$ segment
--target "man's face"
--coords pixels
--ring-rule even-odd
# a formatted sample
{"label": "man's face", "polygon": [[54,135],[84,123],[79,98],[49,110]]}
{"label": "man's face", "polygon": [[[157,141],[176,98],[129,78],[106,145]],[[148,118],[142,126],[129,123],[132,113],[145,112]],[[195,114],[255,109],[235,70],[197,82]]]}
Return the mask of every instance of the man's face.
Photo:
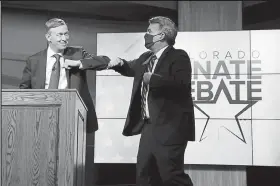
{"label": "man's face", "polygon": [[55,50],[62,51],[60,50],[64,50],[67,46],[69,38],[69,33],[68,29],[66,25],[62,25],[60,26],[55,28],[51,28],[47,34],[46,33],[46,38],[49,42],[50,46]]}
{"label": "man's face", "polygon": [[148,49],[152,51],[156,50],[157,46],[157,42],[161,41],[164,37],[165,34],[163,33],[162,32],[160,28],[160,24],[156,23],[152,23],[152,25],[151,23],[147,29],[147,33],[144,35],[145,43],[145,47]]}

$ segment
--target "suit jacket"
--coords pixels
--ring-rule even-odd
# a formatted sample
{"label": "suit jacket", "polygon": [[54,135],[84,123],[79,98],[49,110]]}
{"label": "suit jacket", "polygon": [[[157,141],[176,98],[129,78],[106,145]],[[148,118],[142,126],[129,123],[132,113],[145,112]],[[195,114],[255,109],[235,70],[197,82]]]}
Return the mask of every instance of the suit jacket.
{"label": "suit jacket", "polygon": [[[92,132],[98,130],[97,118],[93,102],[88,88],[86,75],[86,71],[78,68],[73,68],[71,69],[66,69],[66,73],[68,85],[68,89],[77,89],[82,98],[86,105],[88,110],[87,117],[87,132]],[[23,73],[22,80],[19,86],[20,89],[45,89],[46,68],[47,56],[47,49],[44,50],[33,55],[28,58]],[[64,51],[63,57],[66,59],[77,60],[81,60],[82,63],[90,63],[93,70],[101,70],[107,68],[108,62],[111,60],[105,56],[94,56],[88,53],[81,47],[67,47]]]}
{"label": "suit jacket", "polygon": [[[187,141],[195,141],[195,127],[193,102],[191,92],[191,74],[192,70],[189,55],[184,51],[179,49],[175,49],[171,46],[168,46],[159,59],[149,83],[148,104],[150,114],[150,118],[153,126],[153,133],[157,140],[164,144],[168,145],[185,143]],[[145,52],[137,59],[130,61],[124,60],[124,64],[121,66],[116,66],[111,68],[125,76],[134,77],[133,87],[129,109],[123,132],[123,135],[130,136],[140,134],[144,123],[141,117],[141,85],[145,68],[152,54],[151,52]]]}

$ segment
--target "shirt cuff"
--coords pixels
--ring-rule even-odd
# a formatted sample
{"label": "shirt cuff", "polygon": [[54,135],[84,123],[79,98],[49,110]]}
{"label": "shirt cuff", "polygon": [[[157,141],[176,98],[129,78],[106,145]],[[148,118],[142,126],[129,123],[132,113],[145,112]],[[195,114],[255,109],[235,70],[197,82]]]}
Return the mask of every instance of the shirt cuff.
{"label": "shirt cuff", "polygon": [[80,62],[79,69],[82,69],[83,68],[83,64],[82,64],[81,60],[79,60]]}

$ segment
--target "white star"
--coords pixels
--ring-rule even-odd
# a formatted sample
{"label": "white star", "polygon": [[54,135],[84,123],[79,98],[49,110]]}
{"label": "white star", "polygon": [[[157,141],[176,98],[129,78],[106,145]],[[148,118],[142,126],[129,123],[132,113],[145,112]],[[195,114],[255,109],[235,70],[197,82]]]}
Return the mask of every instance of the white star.
{"label": "white star", "polygon": [[118,154],[120,153],[117,153],[116,156],[115,156],[112,158],[113,162],[117,162],[120,163],[122,159],[123,161],[124,158],[123,157]]}
{"label": "white star", "polygon": [[125,93],[125,89],[123,85],[119,84],[116,88],[116,91],[119,93],[117,94],[123,95]]}
{"label": "white star", "polygon": [[123,142],[124,147],[132,147],[133,143],[131,139],[127,138],[125,138]]}
{"label": "white star", "polygon": [[114,108],[115,108],[113,103],[112,102],[108,102],[110,103],[107,103],[105,109],[106,115],[110,114],[110,112],[111,114],[113,110],[114,112]]}
{"label": "white star", "polygon": [[133,157],[131,158],[133,163],[136,163],[137,162],[137,158],[135,157]]}
{"label": "white star", "polygon": [[[98,127],[101,131],[104,127],[104,122],[103,122],[99,120],[98,123]],[[98,130],[97,132],[99,132]]]}
{"label": "white star", "polygon": [[94,161],[97,162],[104,162],[105,160],[103,157],[97,154],[96,154],[94,158]]}
{"label": "white star", "polygon": [[113,143],[112,139],[108,137],[104,139],[103,142],[104,146],[108,147],[112,147]]}

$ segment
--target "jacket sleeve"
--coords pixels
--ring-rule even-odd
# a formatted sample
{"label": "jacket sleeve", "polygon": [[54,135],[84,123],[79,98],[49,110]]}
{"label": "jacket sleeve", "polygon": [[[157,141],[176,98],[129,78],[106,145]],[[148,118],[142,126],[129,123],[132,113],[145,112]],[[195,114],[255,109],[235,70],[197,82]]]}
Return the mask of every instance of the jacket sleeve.
{"label": "jacket sleeve", "polygon": [[122,59],[123,63],[123,65],[118,65],[110,68],[112,69],[124,76],[130,77],[134,77],[135,76],[136,66],[138,59],[133,60],[129,61],[127,61],[124,59]]}
{"label": "jacket sleeve", "polygon": [[173,61],[170,67],[169,73],[167,74],[152,74],[150,80],[149,85],[151,88],[170,87],[176,87],[180,88],[180,87],[189,85],[191,82],[191,72],[192,72],[190,60],[188,56],[189,55],[180,55],[179,58]]}
{"label": "jacket sleeve", "polygon": [[124,59],[122,59],[123,63],[123,65],[119,65],[109,68],[112,69],[124,76],[133,77],[135,76],[135,72],[137,71],[139,66],[138,65],[142,63],[140,62],[144,60],[142,59],[147,59],[151,54],[152,53],[148,51],[148,52],[143,53],[139,58],[132,60],[128,61]]}
{"label": "jacket sleeve", "polygon": [[94,70],[102,70],[107,69],[108,63],[110,62],[110,58],[106,56],[96,56],[92,54],[90,54],[82,48],[82,57],[81,62],[83,67],[81,68],[87,70],[87,69]]}
{"label": "jacket sleeve", "polygon": [[20,81],[19,88],[22,89],[30,89],[32,88],[31,83],[31,63],[30,59],[27,59],[25,69],[24,67],[21,83]]}

